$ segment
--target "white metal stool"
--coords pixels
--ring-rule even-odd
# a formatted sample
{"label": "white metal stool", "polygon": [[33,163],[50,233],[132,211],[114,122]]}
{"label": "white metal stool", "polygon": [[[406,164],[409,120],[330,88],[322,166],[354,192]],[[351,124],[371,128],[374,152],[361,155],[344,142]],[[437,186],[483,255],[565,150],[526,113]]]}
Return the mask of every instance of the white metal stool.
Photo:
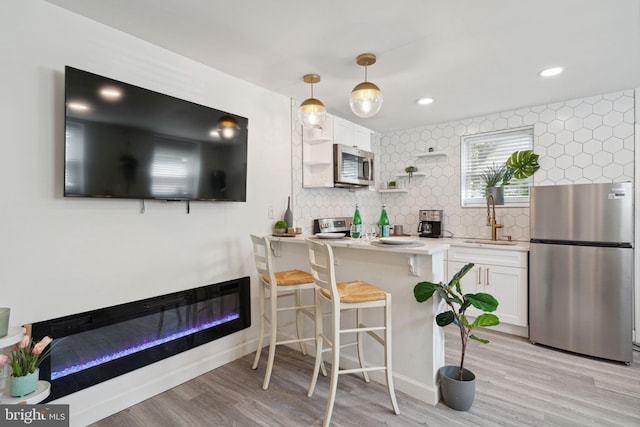
{"label": "white metal stool", "polygon": [[[299,343],[301,351],[306,356],[305,341],[314,341],[316,337],[301,337],[301,315],[304,314],[314,321],[315,304],[302,305],[301,298],[301,292],[305,290],[315,290],[316,287],[312,275],[305,271],[297,270],[274,272],[270,241],[263,237],[251,235],[254,255],[259,281],[260,317],[261,321],[258,345],[252,369],[257,369],[262,349],[265,331],[268,325],[270,330],[269,352],[267,366],[263,384],[263,390],[268,388],[274,361],[276,345]],[[296,338],[277,341],[278,329],[294,324],[296,328]],[[278,313],[283,311],[295,311],[295,320],[278,324]],[[286,297],[295,297],[295,305],[279,306],[277,301]],[[268,313],[265,309],[266,299],[270,299],[270,307]],[[275,282],[276,286],[272,286]]]}
{"label": "white metal stool", "polygon": [[[392,372],[391,317],[391,295],[367,282],[359,281],[336,283],[333,252],[329,245],[313,240],[307,239],[312,274],[317,285],[316,298],[316,358],[312,380],[308,393],[309,398],[313,394],[322,360],[322,352],[332,350],[332,364],[328,399],[323,422],[323,426],[329,425],[332,414],[336,394],[338,374],[362,373],[365,381],[369,382],[368,371],[386,370],[386,382],[394,414],[400,414],[395,395]],[[366,366],[363,351],[363,336],[365,331],[384,347],[384,366]],[[339,369],[341,347],[357,345],[360,367],[352,369]],[[361,323],[362,310],[383,307],[384,319],[382,326],[368,327]],[[324,334],[322,324],[322,301],[329,303],[331,308],[332,340]],[[341,329],[340,311],[356,309],[356,328]],[[356,341],[342,344],[341,334],[356,333]],[[323,344],[326,340],[330,348],[323,349]],[[383,330],[383,337],[374,332]]]}

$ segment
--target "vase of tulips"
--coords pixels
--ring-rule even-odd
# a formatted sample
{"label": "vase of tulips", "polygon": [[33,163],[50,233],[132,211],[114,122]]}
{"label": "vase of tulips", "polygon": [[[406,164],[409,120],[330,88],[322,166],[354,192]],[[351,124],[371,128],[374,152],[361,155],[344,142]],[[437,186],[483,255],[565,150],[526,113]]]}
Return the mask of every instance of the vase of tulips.
{"label": "vase of tulips", "polygon": [[49,336],[45,337],[37,343],[34,343],[31,336],[25,335],[19,344],[13,345],[10,356],[0,354],[0,366],[8,362],[11,367],[12,371],[10,379],[10,395],[14,397],[21,397],[29,394],[33,392],[37,389],[39,377],[39,365],[50,353],[50,348],[46,349],[52,340]]}

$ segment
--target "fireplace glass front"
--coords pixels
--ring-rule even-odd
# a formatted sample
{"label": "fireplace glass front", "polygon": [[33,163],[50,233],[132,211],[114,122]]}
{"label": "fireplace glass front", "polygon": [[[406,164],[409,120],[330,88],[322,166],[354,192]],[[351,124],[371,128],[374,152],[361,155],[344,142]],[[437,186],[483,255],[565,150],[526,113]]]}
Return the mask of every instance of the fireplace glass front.
{"label": "fireplace glass front", "polygon": [[96,310],[32,324],[32,336],[37,340],[47,335],[53,338],[50,357],[46,358],[40,366],[40,378],[51,382],[51,393],[47,401],[53,400],[182,352],[246,328],[250,326],[250,285],[249,276],[238,279]]}

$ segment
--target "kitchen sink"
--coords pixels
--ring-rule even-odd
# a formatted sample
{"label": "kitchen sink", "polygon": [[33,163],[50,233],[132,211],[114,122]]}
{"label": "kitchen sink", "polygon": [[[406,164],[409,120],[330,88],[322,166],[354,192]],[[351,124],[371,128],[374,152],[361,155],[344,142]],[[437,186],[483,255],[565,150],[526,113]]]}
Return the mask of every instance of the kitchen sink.
{"label": "kitchen sink", "polygon": [[500,240],[480,239],[467,239],[463,241],[466,243],[472,243],[481,244],[509,246],[517,245],[518,243],[519,242],[504,240]]}

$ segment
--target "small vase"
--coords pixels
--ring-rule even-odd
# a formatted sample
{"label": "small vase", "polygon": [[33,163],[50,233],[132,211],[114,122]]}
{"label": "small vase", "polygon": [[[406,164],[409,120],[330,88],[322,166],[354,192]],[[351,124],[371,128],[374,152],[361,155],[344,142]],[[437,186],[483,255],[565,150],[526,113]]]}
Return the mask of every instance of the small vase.
{"label": "small vase", "polygon": [[487,187],[486,190],[486,195],[492,194],[494,198],[495,204],[496,205],[504,205],[504,187]]}
{"label": "small vase", "polygon": [[33,392],[37,389],[38,385],[39,377],[39,367],[33,373],[18,377],[10,376],[10,396],[15,397],[21,397],[29,394]]}
{"label": "small vase", "polygon": [[287,224],[288,227],[293,227],[293,214],[291,208],[291,198],[289,195],[288,199],[287,208],[284,215],[284,220]]}

